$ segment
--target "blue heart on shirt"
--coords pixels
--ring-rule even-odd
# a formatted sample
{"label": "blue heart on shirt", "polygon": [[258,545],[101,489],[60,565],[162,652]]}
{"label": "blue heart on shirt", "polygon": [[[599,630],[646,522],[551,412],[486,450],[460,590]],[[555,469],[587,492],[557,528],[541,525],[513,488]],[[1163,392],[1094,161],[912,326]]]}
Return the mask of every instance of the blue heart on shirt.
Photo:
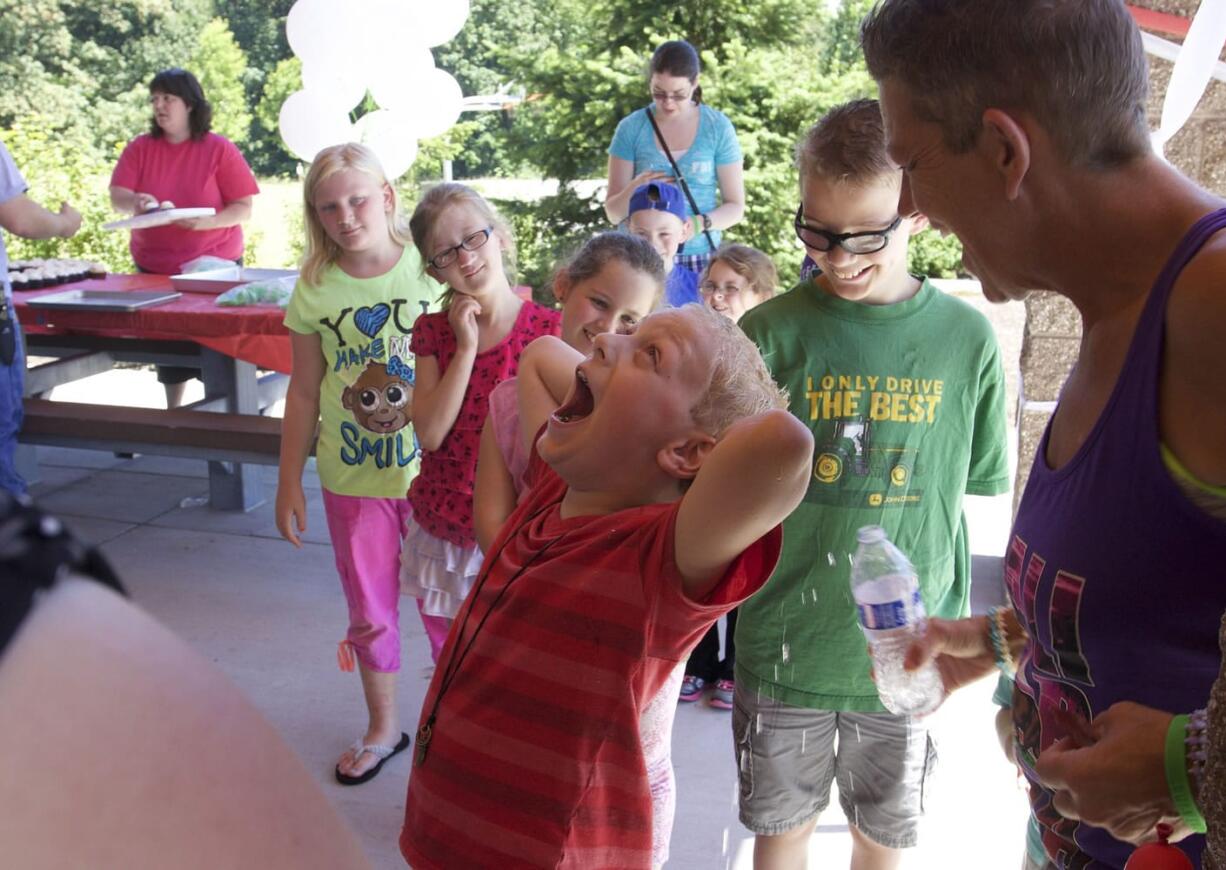
{"label": "blue heart on shirt", "polygon": [[361,332],[371,338],[375,338],[390,317],[391,311],[390,306],[384,302],[370,307],[362,307],[357,310],[354,316],[354,323]]}

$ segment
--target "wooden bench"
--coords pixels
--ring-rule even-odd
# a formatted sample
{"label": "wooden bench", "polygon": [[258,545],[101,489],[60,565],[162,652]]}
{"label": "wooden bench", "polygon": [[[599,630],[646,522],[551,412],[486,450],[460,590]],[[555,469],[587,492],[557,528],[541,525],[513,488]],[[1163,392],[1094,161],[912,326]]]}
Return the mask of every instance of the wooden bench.
{"label": "wooden bench", "polygon": [[28,398],[24,400],[25,418],[19,439],[22,443],[69,447],[115,452],[198,458],[211,461],[276,465],[278,461],[281,425],[280,419],[254,415],[180,409],[166,410],[64,402]]}

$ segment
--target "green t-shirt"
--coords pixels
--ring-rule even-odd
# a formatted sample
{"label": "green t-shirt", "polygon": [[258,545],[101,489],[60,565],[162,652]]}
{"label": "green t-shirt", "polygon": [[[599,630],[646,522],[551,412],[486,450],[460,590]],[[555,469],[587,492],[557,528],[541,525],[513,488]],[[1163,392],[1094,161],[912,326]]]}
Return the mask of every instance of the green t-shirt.
{"label": "green t-shirt", "polygon": [[320,392],[320,428],[317,449],[317,467],[322,486],[335,493],[348,496],[403,497],[418,467],[419,446],[411,425],[414,381],[414,356],[408,347],[415,318],[431,308],[442,287],[422,273],[420,256],[414,248],[406,247],[398,263],[386,274],[368,279],[351,277],[333,263],[325,271],[317,287],[298,280],[283,322],[293,332],[319,335],[326,369]]}
{"label": "green t-shirt", "polygon": [[790,411],[809,426],[815,438],[814,469],[804,501],[784,523],[784,543],[778,566],[763,590],[740,607],[736,638],[736,680],[787,704],[825,710],[883,711],[869,673],[869,660],[850,594],[850,560],[861,525],[880,524],[915,566],[928,614],[953,618],[969,611],[970,554],[962,508],[962,494],[993,495],[1008,490],[1008,469],[1004,378],[996,340],[987,320],[968,305],[935,289],[927,280],[913,298],[893,305],[871,306],[835,298],[810,281],[745,313],[739,324],[758,345],[776,381],[790,392]]}

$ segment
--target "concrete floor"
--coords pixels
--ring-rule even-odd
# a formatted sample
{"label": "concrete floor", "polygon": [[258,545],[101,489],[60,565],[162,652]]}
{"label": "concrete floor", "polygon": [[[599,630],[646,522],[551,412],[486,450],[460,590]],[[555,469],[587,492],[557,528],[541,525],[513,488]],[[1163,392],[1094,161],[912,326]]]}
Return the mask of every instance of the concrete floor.
{"label": "concrete floor", "polygon": [[[80,536],[99,545],[118,569],[135,600],[218,665],[272,721],[362,839],[376,868],[404,867],[396,847],[409,768],[408,753],[388,763],[379,777],[360,788],[341,788],[332,778],[333,764],[345,745],[364,730],[364,711],[357,677],[337,671],[334,645],[345,635],[345,606],[335,574],[316,476],[307,474],[308,525],[303,548],[298,551],[277,536],[270,502],[246,514],[215,512],[197,502],[208,491],[204,462],[145,457],[125,460],[101,453],[38,447],[41,478],[31,489],[41,506],[62,516]],[[1025,798],[995,742],[990,680],[956,694],[932,719],[941,757],[918,848],[907,852],[904,868],[1014,868],[1020,863],[1025,819]],[[678,809],[671,847],[670,868],[749,870],[754,838],[737,821],[735,772],[728,713],[696,703],[677,710],[673,751],[678,783]],[[1000,597],[1000,559],[1008,532],[1010,496],[968,500],[975,579],[972,605],[980,612]],[[117,401],[158,407],[161,395],[150,371],[118,370],[58,389],[55,398],[68,401]],[[428,648],[418,619],[410,607],[403,622],[404,664],[400,685],[403,730],[412,732],[429,676]],[[846,823],[834,797],[810,843],[810,868],[845,867],[850,853]],[[268,498],[275,492],[275,468],[263,468]]]}
{"label": "concrete floor", "polygon": [[[216,663],[254,700],[319,779],[320,785],[360,835],[376,867],[402,867],[396,847],[409,765],[407,754],[388,763],[379,778],[359,788],[343,788],[332,782],[332,765],[345,744],[361,733],[364,723],[359,681],[335,668],[335,643],[345,635],[345,611],[328,544],[316,479],[311,475],[307,543],[298,551],[277,536],[270,503],[247,514],[218,513],[189,501],[207,492],[204,463],[144,457],[123,461],[106,454],[39,448],[43,480],[32,489],[41,506],[62,516],[81,537],[101,545],[124,579],[134,599]],[[907,868],[1014,867],[1019,853],[1025,813],[1023,796],[994,742],[989,683],[978,684],[955,697],[933,718],[941,755],[931,808],[921,830],[921,845],[907,855]],[[679,797],[670,868],[749,868],[753,837],[736,821],[735,776],[728,713],[701,705],[684,705],[677,713],[674,748]],[[411,610],[404,622],[405,662],[401,683],[402,728],[409,731],[419,712],[428,674],[428,649],[418,620]],[[811,845],[812,868],[847,866],[848,844],[845,821],[835,802],[821,818]],[[975,605],[980,610],[998,596],[1000,547],[977,546]],[[978,544],[1008,510],[1008,499],[974,500],[972,540]],[[275,484],[275,468],[264,469],[269,495]],[[959,854],[983,856],[967,863],[949,856]]]}

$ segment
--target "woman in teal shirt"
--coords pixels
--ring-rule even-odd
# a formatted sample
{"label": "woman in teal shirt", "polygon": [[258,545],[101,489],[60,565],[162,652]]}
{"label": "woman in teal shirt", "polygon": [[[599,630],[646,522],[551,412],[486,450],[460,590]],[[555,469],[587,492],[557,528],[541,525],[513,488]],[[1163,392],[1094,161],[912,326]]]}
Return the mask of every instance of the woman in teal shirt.
{"label": "woman in teal shirt", "polygon": [[[653,54],[650,65],[651,105],[626,117],[619,123],[609,149],[608,185],[604,210],[615,225],[627,218],[629,198],[638,186],[659,179],[680,185],[647,116],[651,113],[698,206],[698,213],[691,215],[693,234],[678,252],[677,263],[701,274],[712,251],[720,244],[720,231],[739,223],[745,211],[742,154],[733,126],[724,114],[701,103],[700,66],[697,52],[687,41],[679,40],[662,43]],[[710,234],[710,243],[702,231]]]}

